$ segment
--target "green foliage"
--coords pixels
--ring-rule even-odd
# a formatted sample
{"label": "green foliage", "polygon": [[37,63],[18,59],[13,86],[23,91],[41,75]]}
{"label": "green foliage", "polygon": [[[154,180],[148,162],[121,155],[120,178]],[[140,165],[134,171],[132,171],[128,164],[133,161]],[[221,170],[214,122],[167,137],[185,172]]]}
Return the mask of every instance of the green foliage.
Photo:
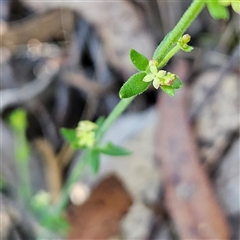
{"label": "green foliage", "polygon": [[125,156],[130,154],[132,153],[128,150],[124,148],[113,144],[114,143],[109,142],[103,147],[99,148],[99,150],[102,154],[103,153],[107,155],[116,156]]}
{"label": "green foliage", "polygon": [[130,77],[121,88],[119,94],[120,98],[127,98],[140,94],[146,90],[149,87],[150,83],[142,81],[145,76],[146,76],[146,72],[139,72]]}
{"label": "green foliage", "polygon": [[175,94],[175,89],[177,89],[181,88],[182,84],[182,82],[178,79],[180,78],[176,78],[171,86],[166,86],[168,85],[161,86],[161,88],[164,92],[170,96],[174,96]]}
{"label": "green foliage", "polygon": [[26,201],[27,202],[30,200],[32,192],[31,189],[30,175],[29,166],[30,151],[30,147],[26,138],[25,132],[27,127],[27,115],[24,109],[18,109],[14,110],[10,115],[9,118],[9,122],[13,129],[14,135],[15,147],[14,145],[15,161],[17,169],[17,173],[19,178],[19,182],[18,193],[22,201]]}
{"label": "green foliage", "polygon": [[172,88],[177,89],[181,88],[182,86],[182,82],[178,79],[180,78],[176,78],[174,81],[173,85],[172,83]]}
{"label": "green foliage", "polygon": [[148,62],[149,62],[147,58],[148,57],[146,57],[135,50],[133,49],[131,49],[130,54],[130,58],[134,66],[140,71],[144,71],[146,70],[148,66]]}
{"label": "green foliage", "polygon": [[170,96],[174,96],[175,95],[175,91],[173,87],[172,86],[168,86],[164,85],[166,86],[161,86],[161,88],[164,92]]}
{"label": "green foliage", "polygon": [[[100,163],[100,153],[105,154],[113,156],[124,156],[129,154],[131,153],[127,150],[121,147],[115,145],[109,142],[104,147],[100,147],[98,146],[98,142],[96,142],[94,146],[89,146],[83,147],[88,149],[87,154],[86,156],[90,165],[92,169],[95,174],[98,172]],[[79,144],[79,138],[81,138],[81,133],[79,137],[77,134],[77,130],[78,131],[80,127],[82,132],[86,133],[93,133],[90,131],[83,131],[85,129],[92,129],[91,126],[95,128],[96,129],[97,124],[87,121],[80,121],[77,128],[75,129],[71,129],[63,128],[61,129],[61,133],[65,139],[69,142],[72,147],[76,149],[79,148],[83,148],[81,144]],[[103,124],[104,118],[102,118],[97,121],[100,126]]]}
{"label": "green foliage", "polygon": [[77,135],[76,134],[76,130],[74,129],[61,128],[61,130],[60,130],[62,135],[66,141],[68,141],[73,149],[79,148],[78,139]]}
{"label": "green foliage", "polygon": [[[168,41],[169,35],[170,37],[171,32],[169,32],[164,38],[154,52],[153,56],[153,60],[154,59],[160,63],[163,60],[165,56],[166,55],[162,54],[162,48]],[[171,43],[171,46],[169,46],[169,51],[174,47],[174,43]]]}
{"label": "green foliage", "polygon": [[105,120],[105,117],[101,116],[96,120],[96,124],[98,127],[98,129],[102,126]]}
{"label": "green foliage", "polygon": [[191,36],[188,34],[184,34],[178,41],[177,43],[183,51],[187,52],[191,52],[194,48],[188,45],[189,41],[191,40]]}
{"label": "green foliage", "polygon": [[212,1],[206,0],[207,7],[211,16],[215,19],[227,19],[229,18],[229,14],[228,9],[219,3],[218,0],[210,0]]}
{"label": "green foliage", "polygon": [[[61,235],[65,235],[69,230],[69,224],[66,219],[62,216],[56,215],[52,215],[49,213],[50,214],[45,214],[43,218],[42,218],[40,222],[41,226],[42,226],[51,231],[55,233],[57,233]],[[45,207],[42,211],[46,212],[47,207],[46,209]]]}
{"label": "green foliage", "polygon": [[35,214],[37,215],[40,220],[40,225],[53,232],[60,234],[66,234],[69,229],[69,225],[65,218],[61,215],[54,215],[49,209],[48,211],[50,204],[50,194],[44,191],[39,191],[37,194],[32,197],[31,201],[31,205],[30,205]]}
{"label": "green foliage", "polygon": [[89,157],[90,159],[90,163],[93,173],[97,174],[96,173],[98,172],[100,163],[99,158],[99,151],[96,149],[92,149],[90,152]]}
{"label": "green foliage", "polygon": [[27,118],[26,113],[24,109],[20,109],[20,108],[15,110],[10,114],[9,119],[9,121],[12,127],[16,130],[26,130],[27,126]]}
{"label": "green foliage", "polygon": [[20,163],[24,163],[29,161],[30,152],[30,148],[27,142],[26,141],[22,139],[22,143],[19,143],[19,146],[16,146],[15,152],[16,160]]}
{"label": "green foliage", "polygon": [[180,48],[184,51],[187,52],[191,52],[194,48],[191,46],[187,45],[183,47]]}
{"label": "green foliage", "polygon": [[[174,28],[164,39],[155,50],[152,61],[156,61],[155,67],[151,71],[151,67],[145,56],[132,49],[130,53],[130,57],[134,65],[140,72],[137,73],[131,76],[125,84],[121,87],[119,94],[120,98],[129,98],[127,99],[122,99],[107,118],[104,122],[100,120],[97,124],[98,128],[96,133],[95,140],[93,146],[87,146],[86,153],[84,156],[84,161],[80,161],[73,170],[67,182],[57,211],[61,211],[66,204],[66,195],[68,192],[70,187],[81,173],[83,168],[81,163],[88,164],[90,163],[93,170],[96,174],[99,168],[99,154],[118,155],[124,155],[128,154],[127,150],[121,148],[110,143],[103,147],[98,146],[102,138],[111,125],[126,108],[129,105],[136,95],[140,94],[148,88],[152,81],[155,88],[161,88],[166,93],[171,96],[174,96],[175,90],[179,88],[183,85],[176,75],[160,69],[181,49],[188,52],[194,49],[186,44],[190,41],[190,35],[183,35],[194,20],[203,9],[206,2],[212,15],[217,18],[225,18],[228,16],[225,8],[220,7],[216,0],[211,1],[201,0],[193,0],[191,4]],[[81,131],[78,133],[65,134],[65,138],[71,142],[75,143],[75,135],[79,137],[83,136]]]}

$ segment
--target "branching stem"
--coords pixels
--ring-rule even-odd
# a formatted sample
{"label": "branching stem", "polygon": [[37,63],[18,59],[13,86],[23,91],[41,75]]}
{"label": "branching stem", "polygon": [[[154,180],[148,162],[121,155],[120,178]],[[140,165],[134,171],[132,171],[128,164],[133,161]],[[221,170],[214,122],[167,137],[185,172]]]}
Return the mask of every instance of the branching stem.
{"label": "branching stem", "polygon": [[[176,44],[178,40],[184,33],[191,24],[202,10],[205,4],[203,0],[194,0],[172,31],[169,33],[155,51],[153,58],[157,60],[160,63],[159,68],[165,65],[173,55],[175,55],[179,48]],[[81,161],[79,161],[71,173],[62,191],[60,199],[58,203],[54,208],[54,214],[60,214],[65,207],[68,201],[69,190],[73,183],[77,181],[81,174],[84,168],[88,162],[88,150],[86,150],[85,154]],[[121,99],[120,101],[103,123],[97,134],[97,142],[99,143],[102,139],[107,131],[115,120],[119,117],[128,106],[132,102],[135,97],[125,99]]]}

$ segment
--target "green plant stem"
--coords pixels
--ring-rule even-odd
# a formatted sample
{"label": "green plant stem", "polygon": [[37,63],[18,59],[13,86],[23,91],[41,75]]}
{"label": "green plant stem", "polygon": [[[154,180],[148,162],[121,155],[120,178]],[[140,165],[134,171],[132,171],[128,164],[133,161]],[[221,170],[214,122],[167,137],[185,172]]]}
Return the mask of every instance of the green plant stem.
{"label": "green plant stem", "polygon": [[182,48],[178,45],[177,45],[173,47],[169,53],[168,51],[168,53],[164,58],[158,65],[159,68],[161,68],[166,65],[169,60]]}
{"label": "green plant stem", "polygon": [[68,202],[70,189],[74,183],[78,180],[81,175],[82,174],[85,167],[88,163],[89,157],[88,159],[89,150],[87,150],[82,154],[84,154],[81,160],[79,161],[78,162],[72,171],[64,186],[63,190],[61,192],[60,198],[56,205],[54,207],[53,205],[52,212],[53,214],[60,215],[62,211],[66,206]]}
{"label": "green plant stem", "polygon": [[[160,62],[162,66],[176,53],[178,49],[174,47],[174,46],[178,40],[202,10],[205,4],[203,0],[202,1],[198,0],[194,0],[183,16],[174,28],[166,37],[163,41],[158,47],[155,52],[153,58]],[[61,195],[60,200],[54,209],[54,214],[60,214],[61,212],[66,206],[68,199],[69,194],[69,190],[72,184],[77,181],[88,162],[87,151],[86,149],[86,154],[83,158],[75,167],[70,175],[68,180],[63,189]],[[132,102],[135,96],[130,98],[125,99],[121,99],[117,106],[116,106],[100,128],[97,134],[96,138],[98,143],[100,142],[105,134],[112,124],[122,113],[128,106]]]}
{"label": "green plant stem", "polygon": [[[76,182],[82,173],[85,167],[88,163],[89,157],[88,158],[89,150],[86,150],[82,159],[76,165],[72,171],[61,193],[59,202],[58,202],[56,206],[54,206],[52,210],[54,214],[60,214],[62,210],[66,207],[69,197],[69,192],[72,185],[72,184]],[[112,124],[122,113],[132,101],[135,97],[130,97],[132,98],[124,99],[120,100],[120,101],[114,109],[104,122],[97,134],[97,142],[100,142],[102,138],[105,134],[106,132]]]}
{"label": "green plant stem", "polygon": [[123,99],[120,100],[120,101],[113,110],[110,114],[106,119],[103,124],[99,130],[97,134],[97,142],[100,142],[102,138],[105,134],[114,121],[118,118],[129,105],[132,102],[135,97],[134,95],[134,97]]}
{"label": "green plant stem", "polygon": [[22,198],[26,202],[30,201],[32,194],[29,166],[29,148],[25,134],[25,130],[15,130],[15,158],[17,168],[17,172],[19,176],[19,194]]}
{"label": "green plant stem", "polygon": [[159,62],[161,62],[168,53],[172,49],[174,45],[178,40],[184,33],[191,24],[202,10],[204,8],[205,4],[204,0],[194,0],[179,21],[172,31],[168,34],[162,42],[157,48],[154,53],[154,54],[153,58]]}

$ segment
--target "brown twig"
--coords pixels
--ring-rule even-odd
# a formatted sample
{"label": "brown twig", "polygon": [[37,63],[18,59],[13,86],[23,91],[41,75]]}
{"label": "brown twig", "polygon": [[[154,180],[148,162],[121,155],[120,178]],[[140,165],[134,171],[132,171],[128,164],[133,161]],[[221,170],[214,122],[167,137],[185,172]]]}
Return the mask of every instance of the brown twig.
{"label": "brown twig", "polygon": [[[191,132],[185,105],[185,88],[183,87],[174,98],[169,97],[165,94],[162,95],[158,103],[159,112],[161,112],[161,121],[158,128],[157,141],[157,158],[161,165],[160,169],[163,176],[164,199],[164,203],[170,215],[177,227],[181,239],[229,239],[229,232],[227,223],[217,202],[206,173],[200,164],[193,138]],[[181,79],[186,79],[189,68],[184,61],[180,61],[173,72],[180,76]]]}
{"label": "brown twig", "polygon": [[72,158],[75,151],[73,150],[69,144],[70,143],[65,143],[61,149],[57,156],[57,160],[61,171],[62,173],[64,169],[68,164]]}
{"label": "brown twig", "polygon": [[41,154],[42,154],[46,164],[47,174],[48,183],[51,199],[52,202],[56,202],[58,200],[59,194],[61,190],[62,184],[62,175],[61,170],[58,163],[58,160],[50,143],[43,139],[38,139],[34,141],[35,145]]}

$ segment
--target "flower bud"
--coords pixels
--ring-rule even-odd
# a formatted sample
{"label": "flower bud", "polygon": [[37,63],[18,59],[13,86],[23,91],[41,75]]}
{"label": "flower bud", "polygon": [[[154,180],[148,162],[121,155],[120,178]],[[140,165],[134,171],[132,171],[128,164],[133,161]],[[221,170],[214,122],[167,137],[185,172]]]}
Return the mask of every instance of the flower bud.
{"label": "flower bud", "polygon": [[190,43],[191,37],[189,34],[186,34],[182,36],[181,41],[182,43],[187,44],[189,41]]}

